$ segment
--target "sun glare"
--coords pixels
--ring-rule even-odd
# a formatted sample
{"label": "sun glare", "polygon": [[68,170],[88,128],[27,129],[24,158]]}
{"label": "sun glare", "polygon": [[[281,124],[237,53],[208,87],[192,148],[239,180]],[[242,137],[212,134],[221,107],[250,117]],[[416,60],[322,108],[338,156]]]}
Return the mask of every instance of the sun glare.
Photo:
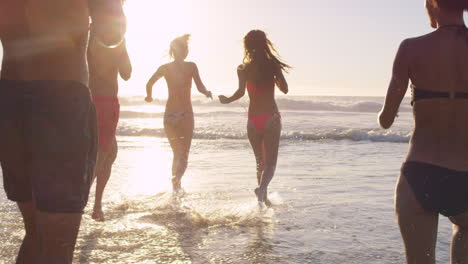
{"label": "sun glare", "polygon": [[166,139],[158,138],[140,138],[137,140],[142,140],[145,147],[144,149],[139,149],[140,154],[127,157],[133,159],[132,167],[130,165],[127,172],[128,178],[126,193],[129,195],[154,195],[158,193],[170,191],[172,187],[171,182],[171,174],[172,154]]}
{"label": "sun glare", "polygon": [[[146,82],[159,65],[166,63],[169,59],[167,54],[170,41],[176,37],[191,32],[192,28],[192,16],[189,10],[191,10],[192,1],[186,0],[165,1],[145,0],[136,1],[135,0],[126,2],[124,7],[128,23],[126,39],[127,39],[127,48],[134,67],[134,75],[129,83],[122,83],[123,87],[128,86],[130,89],[122,89],[122,94],[144,94],[144,89]],[[167,98],[167,89],[161,89],[161,81],[155,86],[154,93],[155,97],[160,98]],[[138,92],[134,90],[138,88]]]}

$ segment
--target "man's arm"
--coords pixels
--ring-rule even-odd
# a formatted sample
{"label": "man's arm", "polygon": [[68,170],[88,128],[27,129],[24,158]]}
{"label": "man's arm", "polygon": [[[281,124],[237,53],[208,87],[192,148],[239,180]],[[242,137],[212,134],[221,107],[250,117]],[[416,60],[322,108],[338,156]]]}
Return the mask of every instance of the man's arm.
{"label": "man's arm", "polygon": [[122,52],[119,63],[119,73],[122,79],[123,79],[126,81],[128,81],[131,77],[132,71],[132,67],[128,53],[126,48],[125,41],[122,45]]}

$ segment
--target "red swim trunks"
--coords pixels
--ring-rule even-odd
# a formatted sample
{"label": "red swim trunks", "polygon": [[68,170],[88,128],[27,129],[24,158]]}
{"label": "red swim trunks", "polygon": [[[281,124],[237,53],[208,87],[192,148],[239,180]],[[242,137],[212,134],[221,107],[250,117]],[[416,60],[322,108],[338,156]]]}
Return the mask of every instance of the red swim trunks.
{"label": "red swim trunks", "polygon": [[93,100],[96,108],[98,128],[98,133],[99,151],[110,152],[114,139],[116,135],[116,131],[119,118],[120,108],[118,97],[114,96],[93,96]]}

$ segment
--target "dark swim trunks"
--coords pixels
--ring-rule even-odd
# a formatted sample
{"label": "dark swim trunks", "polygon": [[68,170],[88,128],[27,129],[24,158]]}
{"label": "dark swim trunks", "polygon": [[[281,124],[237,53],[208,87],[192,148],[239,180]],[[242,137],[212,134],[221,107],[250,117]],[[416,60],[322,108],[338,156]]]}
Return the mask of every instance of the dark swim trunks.
{"label": "dark swim trunks", "polygon": [[429,211],[441,214],[448,217],[458,215],[468,211],[468,172],[462,171],[457,171],[434,165],[420,162],[414,162],[405,162],[402,167],[401,172],[405,177],[417,199],[423,208]]}
{"label": "dark swim trunks", "polygon": [[96,116],[94,106],[91,100],[89,89],[80,83],[69,81],[11,81],[1,80],[0,85],[0,163],[2,167],[4,186],[7,196],[11,201],[24,202],[33,200],[39,210],[50,213],[82,213],[87,203],[89,192],[93,177],[97,151]]}

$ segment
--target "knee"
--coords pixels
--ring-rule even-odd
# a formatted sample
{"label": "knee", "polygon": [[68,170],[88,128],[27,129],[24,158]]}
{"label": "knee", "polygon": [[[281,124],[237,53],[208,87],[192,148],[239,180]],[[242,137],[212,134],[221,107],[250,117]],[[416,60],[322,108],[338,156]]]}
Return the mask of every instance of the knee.
{"label": "knee", "polygon": [[257,162],[257,171],[263,171],[264,170],[264,166],[263,162],[259,162],[258,164]]}
{"label": "knee", "polygon": [[452,222],[454,226],[454,231],[455,229],[466,232],[468,228],[468,212],[461,215],[449,217],[450,221]]}
{"label": "knee", "polygon": [[179,169],[183,169],[187,167],[188,163],[188,158],[185,156],[181,156],[175,160],[177,168]]}
{"label": "knee", "polygon": [[188,164],[188,160],[187,157],[182,157],[179,162],[180,167],[185,169],[186,168]]}
{"label": "knee", "polygon": [[451,217],[449,218],[454,225],[453,228],[454,232],[460,232],[467,233],[468,231],[468,215],[463,216],[465,217]]}
{"label": "knee", "polygon": [[178,162],[182,164],[184,164],[188,162],[188,155],[184,153],[182,154],[180,154],[175,157],[175,158],[177,161]]}
{"label": "knee", "polygon": [[112,148],[109,154],[109,161],[111,164],[116,160],[118,152],[118,149],[116,145],[113,147]]}
{"label": "knee", "polygon": [[458,225],[454,224],[452,228],[454,234],[466,232],[466,228],[464,228]]}
{"label": "knee", "polygon": [[468,227],[466,226],[462,226],[455,224],[454,223],[452,230],[453,230],[452,235],[453,235],[453,239],[464,240],[468,238]]}

